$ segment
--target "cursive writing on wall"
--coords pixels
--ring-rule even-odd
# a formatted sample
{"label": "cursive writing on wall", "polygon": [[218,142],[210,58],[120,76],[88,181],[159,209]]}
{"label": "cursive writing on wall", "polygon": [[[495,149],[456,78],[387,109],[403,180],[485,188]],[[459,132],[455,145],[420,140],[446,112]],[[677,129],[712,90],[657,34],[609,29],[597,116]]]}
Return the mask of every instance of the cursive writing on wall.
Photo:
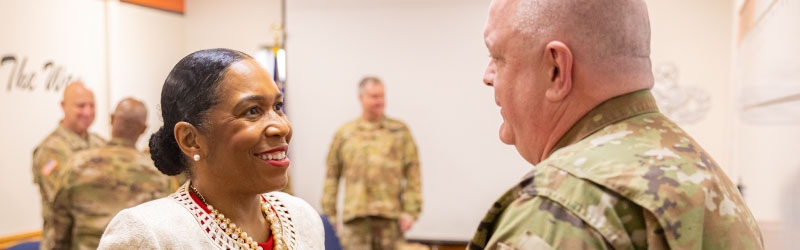
{"label": "cursive writing on wall", "polygon": [[72,74],[68,74],[63,66],[58,65],[49,60],[44,62],[41,67],[28,67],[28,57],[20,58],[14,55],[8,54],[4,54],[0,60],[0,85],[5,79],[6,91],[11,92],[16,90],[33,92],[38,90],[58,92],[71,81],[77,79]]}

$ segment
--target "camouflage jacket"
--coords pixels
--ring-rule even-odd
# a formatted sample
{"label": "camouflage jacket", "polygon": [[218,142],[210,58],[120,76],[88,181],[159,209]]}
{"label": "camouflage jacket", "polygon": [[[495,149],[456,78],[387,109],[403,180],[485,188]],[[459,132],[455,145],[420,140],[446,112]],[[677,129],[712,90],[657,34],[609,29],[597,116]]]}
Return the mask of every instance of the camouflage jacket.
{"label": "camouflage jacket", "polygon": [[650,92],[645,90],[614,98],[598,106],[573,126],[559,142],[553,154],[540,163],[515,186],[504,194],[488,212],[478,229],[468,249],[763,249],[761,234],[753,217],[737,189],[720,168],[700,146],[674,123],[658,112],[655,102]]}
{"label": "camouflage jacket", "polygon": [[131,145],[124,145],[121,141],[113,140],[103,147],[79,152],[65,165],[63,175],[53,203],[53,214],[50,221],[54,234],[42,240],[54,249],[96,249],[100,239],[108,223],[120,210],[169,195],[172,191],[169,177],[159,172],[150,158],[149,154],[138,151]]}
{"label": "camouflage jacket", "polygon": [[421,211],[422,202],[420,168],[416,145],[409,130],[405,124],[397,120],[386,118],[376,123],[371,123],[359,118],[342,126],[334,136],[327,159],[327,172],[322,199],[322,212],[327,214],[333,223],[337,222],[336,205],[340,179],[344,179],[344,205],[342,213],[342,221],[346,222],[357,217],[370,216],[380,216],[388,218],[398,218],[403,215],[415,220]]}
{"label": "camouflage jacket", "polygon": [[90,133],[88,138],[83,138],[64,127],[60,125],[50,134],[34,149],[32,169],[35,184],[39,185],[42,196],[43,204],[49,204],[53,197],[54,193],[55,185],[60,178],[61,168],[59,166],[65,164],[73,153],[86,149],[100,147],[107,142],[96,134]]}
{"label": "camouflage jacket", "polygon": [[[89,133],[88,138],[83,138],[64,127],[60,125],[40,143],[33,152],[32,169],[35,184],[39,186],[43,224],[43,238],[48,238],[52,233],[48,220],[52,213],[52,209],[51,205],[61,174],[63,167],[74,153],[86,149],[99,147],[105,144],[105,140],[93,133]],[[42,242],[42,249],[49,249],[45,242]]]}

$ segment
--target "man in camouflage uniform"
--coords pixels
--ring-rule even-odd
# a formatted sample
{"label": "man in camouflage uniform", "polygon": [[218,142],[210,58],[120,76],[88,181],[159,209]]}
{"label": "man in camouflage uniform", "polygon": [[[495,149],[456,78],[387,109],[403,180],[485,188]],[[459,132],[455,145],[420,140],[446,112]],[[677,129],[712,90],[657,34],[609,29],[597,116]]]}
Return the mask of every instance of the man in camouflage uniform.
{"label": "man in camouflage uniform", "polygon": [[53,201],[54,212],[50,222],[55,232],[54,236],[42,240],[53,249],[96,249],[107,224],[119,211],[148,201],[166,196],[172,191],[169,178],[158,171],[147,153],[136,150],[135,143],[146,128],[147,111],[143,103],[128,97],[120,102],[111,117],[112,131],[112,139],[103,147],[81,151],[73,156],[71,160],[64,166],[63,178]]}
{"label": "man in camouflage uniform", "polygon": [[[88,129],[94,120],[95,111],[94,94],[81,82],[73,82],[66,86],[61,104],[64,115],[57,128],[40,143],[33,152],[32,169],[34,181],[39,187],[41,198],[41,205],[43,224],[42,238],[46,239],[53,236],[53,232],[48,222],[52,212],[51,204],[62,172],[63,166],[75,152],[82,150],[101,146],[105,143],[104,139],[93,133],[89,133]],[[45,241],[41,245],[44,250],[50,248]]]}
{"label": "man in camouflage uniform", "polygon": [[[403,241],[403,233],[409,229],[420,213],[422,204],[420,170],[417,148],[409,130],[403,122],[384,116],[384,90],[383,83],[375,77],[366,77],[359,83],[359,97],[363,111],[361,117],[345,124],[337,132],[332,141],[327,159],[327,173],[322,200],[323,213],[328,215],[334,226],[340,218],[344,225],[338,231],[343,248],[359,250],[372,249],[397,249],[397,245]],[[337,216],[337,198],[340,179],[344,179],[344,205],[341,218]]]}
{"label": "man in camouflage uniform", "polygon": [[650,31],[646,7],[641,0],[492,0],[484,37],[492,58],[484,74],[484,83],[492,87],[504,121],[500,129],[500,141],[514,145],[522,157],[535,166],[521,181],[499,198],[482,220],[468,249],[763,249],[761,234],[752,215],[735,186],[706,152],[688,135],[658,111],[650,89],[654,83],[649,56]]}

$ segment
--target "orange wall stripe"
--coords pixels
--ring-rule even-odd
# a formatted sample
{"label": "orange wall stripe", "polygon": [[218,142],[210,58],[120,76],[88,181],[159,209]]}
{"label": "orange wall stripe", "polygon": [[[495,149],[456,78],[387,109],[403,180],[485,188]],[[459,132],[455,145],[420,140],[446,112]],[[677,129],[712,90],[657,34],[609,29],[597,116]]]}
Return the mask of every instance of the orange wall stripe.
{"label": "orange wall stripe", "polygon": [[144,6],[159,9],[178,13],[183,14],[185,10],[185,0],[119,0],[122,2],[130,3]]}

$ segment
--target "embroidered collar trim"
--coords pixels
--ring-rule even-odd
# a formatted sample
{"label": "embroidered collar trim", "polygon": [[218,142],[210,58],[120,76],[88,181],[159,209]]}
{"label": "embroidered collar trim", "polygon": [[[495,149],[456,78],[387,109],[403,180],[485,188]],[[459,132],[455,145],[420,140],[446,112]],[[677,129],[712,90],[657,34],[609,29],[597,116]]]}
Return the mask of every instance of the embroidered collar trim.
{"label": "embroidered collar trim", "polygon": [[[205,212],[191,197],[188,190],[188,181],[174,193],[170,195],[172,199],[185,208],[193,215],[204,232],[209,239],[222,249],[248,249],[248,245],[240,244],[237,240],[230,237],[212,217],[209,213]],[[280,237],[285,242],[288,249],[296,249],[297,244],[296,239],[296,231],[288,209],[277,197],[270,193],[262,194],[262,198],[267,201],[264,205],[268,211],[271,209],[276,212],[280,222],[281,231],[280,235],[275,234],[274,237]]]}

